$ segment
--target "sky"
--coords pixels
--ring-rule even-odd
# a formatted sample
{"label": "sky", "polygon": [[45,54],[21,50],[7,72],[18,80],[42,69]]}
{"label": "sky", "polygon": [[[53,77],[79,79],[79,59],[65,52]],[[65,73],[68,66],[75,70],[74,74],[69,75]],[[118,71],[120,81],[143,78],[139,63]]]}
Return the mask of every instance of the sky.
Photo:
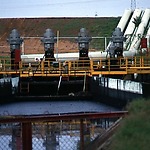
{"label": "sky", "polygon": [[[142,9],[149,8],[150,8],[150,0],[4,0],[0,0],[0,18],[18,18],[23,17],[21,18],[36,17],[92,17],[96,16],[101,17],[113,17],[122,16],[125,10],[125,9],[138,8]],[[132,1],[132,5],[131,6],[131,1]]]}

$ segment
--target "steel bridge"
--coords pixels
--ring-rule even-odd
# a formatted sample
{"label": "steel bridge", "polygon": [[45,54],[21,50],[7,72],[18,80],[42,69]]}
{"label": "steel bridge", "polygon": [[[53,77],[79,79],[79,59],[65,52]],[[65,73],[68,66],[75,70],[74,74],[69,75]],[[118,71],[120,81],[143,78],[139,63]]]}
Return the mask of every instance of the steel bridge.
{"label": "steel bridge", "polygon": [[138,56],[140,57],[124,58],[117,58],[113,59],[107,58],[84,60],[80,60],[60,61],[49,61],[51,60],[45,61],[34,62],[22,61],[18,62],[20,63],[15,64],[11,64],[11,59],[9,58],[0,58],[0,74],[3,75],[16,75],[20,77],[41,77],[39,76],[46,77],[60,77],[58,76],[67,77],[74,77],[89,76],[110,75],[119,75],[136,74],[134,73],[141,74],[149,74],[150,72],[150,56]]}

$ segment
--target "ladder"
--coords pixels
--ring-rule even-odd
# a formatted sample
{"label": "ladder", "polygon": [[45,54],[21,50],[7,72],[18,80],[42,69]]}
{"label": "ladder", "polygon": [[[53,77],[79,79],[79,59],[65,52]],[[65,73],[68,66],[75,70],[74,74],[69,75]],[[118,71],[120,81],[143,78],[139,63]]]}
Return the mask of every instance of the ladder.
{"label": "ladder", "polygon": [[21,82],[20,85],[20,93],[23,94],[28,94],[29,92],[29,82]]}

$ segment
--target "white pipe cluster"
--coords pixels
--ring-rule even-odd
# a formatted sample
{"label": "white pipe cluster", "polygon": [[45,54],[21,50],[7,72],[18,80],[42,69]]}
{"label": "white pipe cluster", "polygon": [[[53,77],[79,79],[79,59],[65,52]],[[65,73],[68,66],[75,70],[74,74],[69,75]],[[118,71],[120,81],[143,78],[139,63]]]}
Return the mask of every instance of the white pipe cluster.
{"label": "white pipe cluster", "polygon": [[150,16],[150,9],[146,9],[143,15],[141,22],[135,35],[135,37],[133,41],[129,50],[130,51],[137,51],[138,48],[140,44],[141,39],[144,33],[144,31],[148,23]]}
{"label": "white pipe cluster", "polygon": [[134,19],[135,18],[139,17],[141,15],[142,11],[141,9],[135,9],[135,11],[134,11],[132,16],[127,27],[125,32],[124,35],[125,36],[127,37],[126,42],[124,44],[124,49],[127,49],[128,43],[130,42],[130,38],[132,38],[131,35],[133,34],[135,33],[133,33],[135,28],[135,24],[133,23]]}

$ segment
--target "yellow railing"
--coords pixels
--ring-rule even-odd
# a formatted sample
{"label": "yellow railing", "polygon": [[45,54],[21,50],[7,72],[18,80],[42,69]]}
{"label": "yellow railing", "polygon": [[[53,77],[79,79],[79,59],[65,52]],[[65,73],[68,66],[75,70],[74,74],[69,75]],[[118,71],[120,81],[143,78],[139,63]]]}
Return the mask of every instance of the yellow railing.
{"label": "yellow railing", "polygon": [[103,74],[120,74],[137,73],[141,73],[145,74],[146,73],[150,73],[150,57],[148,56],[140,56],[142,57],[122,58],[110,58],[105,58],[97,59],[85,60],[55,61],[49,61],[51,60],[46,61],[32,62],[25,61],[21,61],[18,63],[10,63],[13,62],[10,58],[0,58],[0,74],[18,74],[22,77],[31,76],[76,76],[90,75],[88,76]]}

